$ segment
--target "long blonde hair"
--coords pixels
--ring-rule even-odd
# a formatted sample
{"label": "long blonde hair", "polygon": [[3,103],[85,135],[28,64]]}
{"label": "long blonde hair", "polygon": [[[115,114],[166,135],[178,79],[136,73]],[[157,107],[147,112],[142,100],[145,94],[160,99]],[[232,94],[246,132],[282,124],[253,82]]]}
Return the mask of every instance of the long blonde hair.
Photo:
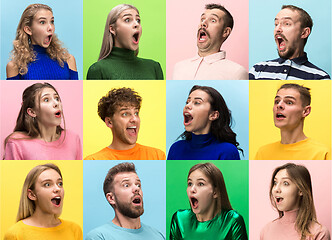
{"label": "long blonde hair", "polygon": [[[105,58],[110,55],[111,52],[114,44],[114,37],[112,33],[110,32],[110,28],[111,24],[114,28],[116,26],[116,22],[122,12],[128,9],[132,9],[136,10],[138,14],[140,14],[139,13],[138,9],[134,6],[129,4],[122,4],[115,6],[109,13],[106,22],[103,38],[103,40],[99,56],[98,61]],[[138,52],[136,49],[136,56]]]}
{"label": "long blonde hair", "polygon": [[62,175],[60,169],[54,164],[50,163],[42,165],[39,165],[33,168],[28,174],[23,185],[19,206],[19,209],[17,215],[16,221],[19,221],[27,218],[31,216],[32,216],[35,211],[36,207],[34,201],[29,199],[28,196],[28,189],[32,190],[32,192],[35,188],[35,184],[40,174],[46,170],[51,169],[55,170],[61,177],[62,179]]}
{"label": "long blonde hair", "polygon": [[[44,9],[49,11],[53,13],[52,8],[46,5],[42,4],[30,4],[24,11],[22,15],[17,28],[15,40],[13,42],[13,47],[11,59],[17,66],[21,75],[27,74],[28,70],[27,65],[31,62],[35,61],[36,57],[31,44],[31,40],[29,35],[23,30],[25,26],[31,27],[33,22],[34,17],[39,10]],[[57,60],[60,66],[63,67],[65,62],[68,60],[69,56],[67,49],[63,48],[62,44],[55,34],[52,36],[52,40],[46,51],[50,58],[54,60]]]}

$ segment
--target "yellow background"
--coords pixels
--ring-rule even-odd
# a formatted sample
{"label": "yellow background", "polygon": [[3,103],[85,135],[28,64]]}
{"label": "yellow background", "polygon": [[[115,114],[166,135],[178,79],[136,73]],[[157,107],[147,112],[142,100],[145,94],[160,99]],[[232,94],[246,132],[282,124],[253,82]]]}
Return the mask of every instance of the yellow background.
{"label": "yellow background", "polygon": [[0,197],[1,195],[0,210],[1,214],[0,219],[1,239],[3,239],[5,233],[9,227],[16,223],[16,217],[18,210],[19,202],[23,184],[28,172],[35,166],[51,162],[57,165],[60,169],[62,173],[65,193],[63,208],[60,218],[74,222],[80,225],[83,230],[83,161],[66,160],[64,161],[51,161],[31,160],[23,161],[7,160],[5,161],[1,161],[0,170]]}
{"label": "yellow background", "polygon": [[134,89],[142,98],[142,103],[140,113],[140,117],[141,123],[137,142],[141,144],[157,148],[165,152],[166,148],[166,81],[150,80],[121,80],[117,81],[113,80],[105,81],[107,80],[89,80],[87,81],[83,81],[83,102],[84,106],[83,115],[83,158],[98,151],[111,144],[112,140],[112,132],[100,118],[97,112],[97,108],[100,98],[104,96],[113,88],[128,87]]}
{"label": "yellow background", "polygon": [[311,113],[305,118],[304,125],[304,132],[308,138],[310,137],[324,144],[329,147],[331,147],[331,80],[304,80],[292,81],[260,80],[258,81],[250,81],[249,84],[249,159],[254,159],[257,151],[261,146],[278,141],[280,141],[280,130],[274,126],[273,115],[274,98],[278,89],[282,84],[289,83],[296,83],[310,88],[311,96]]}

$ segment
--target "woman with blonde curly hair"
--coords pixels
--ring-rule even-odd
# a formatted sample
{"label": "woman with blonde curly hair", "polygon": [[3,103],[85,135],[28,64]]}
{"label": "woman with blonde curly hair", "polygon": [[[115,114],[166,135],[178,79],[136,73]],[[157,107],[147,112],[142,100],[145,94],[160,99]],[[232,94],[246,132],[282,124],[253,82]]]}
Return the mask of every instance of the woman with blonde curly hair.
{"label": "woman with blonde curly hair", "polygon": [[16,37],[13,43],[13,47],[11,61],[7,64],[6,71],[8,80],[25,79],[23,80],[36,79],[40,79],[44,80],[49,79],[78,79],[78,75],[76,65],[75,58],[68,53],[67,49],[63,48],[62,44],[54,33],[55,29],[53,12],[49,6],[42,4],[30,4],[24,11],[19,22],[16,33]]}
{"label": "woman with blonde curly hair", "polygon": [[17,217],[16,219],[17,223],[12,226],[6,233],[3,240],[12,240],[16,239],[27,240],[39,240],[43,239],[54,240],[62,239],[73,240],[82,240],[83,238],[81,228],[75,223],[60,219],[59,217],[62,211],[64,196],[64,192],[62,175],[60,169],[55,165],[51,163],[40,165],[33,168],[28,174],[23,185]]}

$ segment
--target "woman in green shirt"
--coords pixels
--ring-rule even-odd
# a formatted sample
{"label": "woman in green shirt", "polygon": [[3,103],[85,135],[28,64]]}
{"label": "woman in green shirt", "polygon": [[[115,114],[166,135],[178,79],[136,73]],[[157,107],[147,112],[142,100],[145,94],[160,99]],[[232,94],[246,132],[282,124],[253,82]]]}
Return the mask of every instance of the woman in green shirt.
{"label": "woman in green shirt", "polygon": [[178,210],[172,217],[170,233],[170,239],[175,240],[183,239],[198,240],[206,239],[207,240],[248,240],[245,224],[242,216],[232,209],[228,196],[222,173],[213,163],[201,163],[193,166],[189,171],[187,181],[188,182],[187,193],[191,208],[190,210]]}
{"label": "woman in green shirt", "polygon": [[142,27],[140,23],[140,18],[138,9],[132,5],[126,4],[120,4],[112,9],[108,15],[106,23],[102,45],[98,60],[99,61],[90,66],[87,75],[87,79],[122,79],[126,80],[133,79],[150,79],[154,80],[163,79],[163,73],[159,63],[149,59],[145,59],[137,57],[138,53],[139,41],[142,34]]}

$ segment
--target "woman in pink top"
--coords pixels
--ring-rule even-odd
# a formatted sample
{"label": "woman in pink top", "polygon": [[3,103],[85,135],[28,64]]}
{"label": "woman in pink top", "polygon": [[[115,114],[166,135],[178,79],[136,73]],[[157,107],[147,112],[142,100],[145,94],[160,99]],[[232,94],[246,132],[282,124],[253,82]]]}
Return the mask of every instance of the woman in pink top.
{"label": "woman in pink top", "polygon": [[35,83],[24,90],[22,100],[21,107],[13,133],[8,136],[5,140],[5,150],[4,159],[9,160],[69,160],[82,159],[82,149],[80,139],[78,135],[63,129],[61,126],[62,119],[64,120],[61,100],[57,91],[50,83]]}
{"label": "woman in pink top", "polygon": [[306,167],[292,163],[288,163],[275,169],[272,176],[270,190],[270,199],[273,207],[277,209],[279,213],[279,217],[265,226],[261,232],[260,239],[263,240],[275,240],[279,239],[296,240],[330,240],[330,235],[328,229],[317,221],[313,198],[311,179],[310,174]]}

